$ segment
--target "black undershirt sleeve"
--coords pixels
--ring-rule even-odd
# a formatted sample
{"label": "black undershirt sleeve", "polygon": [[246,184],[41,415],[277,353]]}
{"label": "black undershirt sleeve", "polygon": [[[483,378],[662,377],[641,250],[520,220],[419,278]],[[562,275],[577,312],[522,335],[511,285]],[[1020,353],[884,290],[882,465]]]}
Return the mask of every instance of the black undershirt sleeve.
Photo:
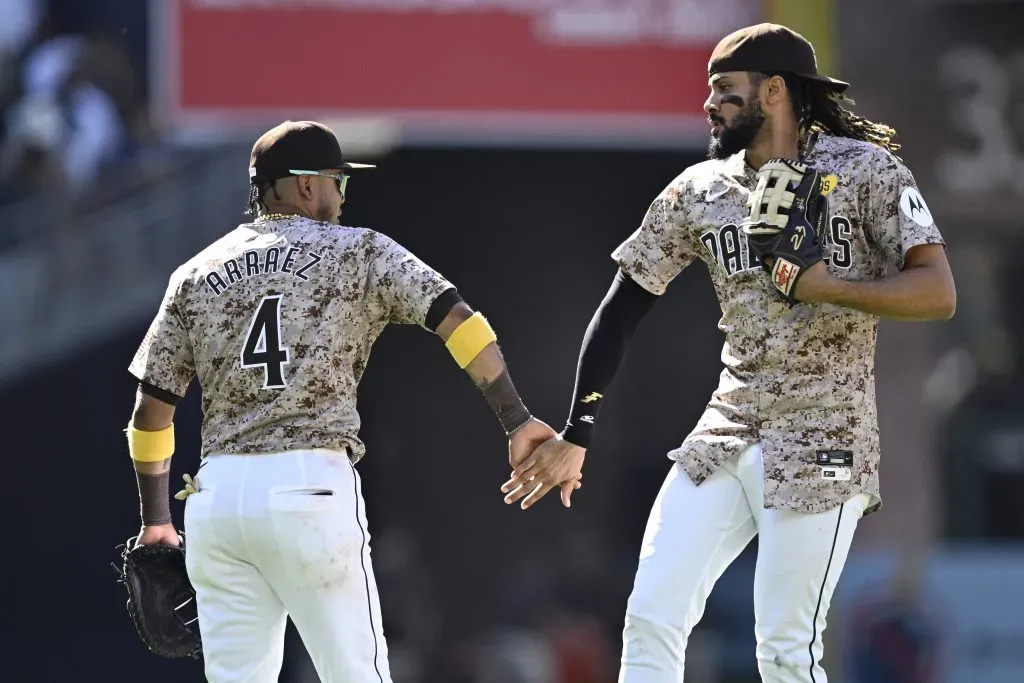
{"label": "black undershirt sleeve", "polygon": [[463,299],[455,288],[450,288],[438,296],[431,305],[426,316],[425,323],[426,328],[430,330],[435,331],[452,309],[459,303],[463,302]]}
{"label": "black undershirt sleeve", "polygon": [[574,393],[569,416],[563,437],[566,441],[585,448],[589,448],[605,391],[615,376],[630,341],[639,324],[658,297],[646,290],[620,270],[616,275],[611,287],[592,318],[584,337],[578,364]]}
{"label": "black undershirt sleeve", "polygon": [[182,397],[148,383],[139,381],[139,388],[142,393],[150,396],[170,405],[176,406]]}

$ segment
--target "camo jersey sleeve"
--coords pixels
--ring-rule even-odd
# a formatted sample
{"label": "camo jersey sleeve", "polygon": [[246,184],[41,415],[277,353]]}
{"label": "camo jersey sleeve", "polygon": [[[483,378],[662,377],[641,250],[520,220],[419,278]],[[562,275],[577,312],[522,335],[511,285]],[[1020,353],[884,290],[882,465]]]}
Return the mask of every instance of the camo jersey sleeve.
{"label": "camo jersey sleeve", "polygon": [[453,289],[454,285],[420,259],[392,239],[380,233],[370,233],[374,242],[373,251],[376,255],[369,272],[369,288],[377,297],[383,307],[389,322],[400,324],[415,324],[425,327],[427,314],[434,301],[447,290]]}
{"label": "camo jersey sleeve", "polygon": [[887,151],[881,150],[874,163],[869,206],[868,227],[876,244],[881,248],[890,264],[901,269],[908,251],[914,246],[926,244],[945,244],[939,230],[910,170]]}
{"label": "camo jersey sleeve", "polygon": [[191,341],[178,310],[179,277],[172,276],[159,310],[149,328],[129,367],[129,372],[141,381],[179,396],[183,397],[195,374],[195,363]]}
{"label": "camo jersey sleeve", "polygon": [[667,186],[652,202],[639,228],[613,251],[612,256],[623,272],[651,293],[658,295],[664,294],[670,282],[697,256],[694,242],[690,235],[683,200],[683,182],[681,176]]}

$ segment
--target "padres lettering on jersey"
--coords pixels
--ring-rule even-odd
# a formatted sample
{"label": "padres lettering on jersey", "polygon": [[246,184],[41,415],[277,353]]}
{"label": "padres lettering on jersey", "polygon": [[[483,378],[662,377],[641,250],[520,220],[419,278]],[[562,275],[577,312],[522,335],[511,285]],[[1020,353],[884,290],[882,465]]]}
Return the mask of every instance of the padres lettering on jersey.
{"label": "padres lettering on jersey", "polygon": [[297,449],[347,447],[356,460],[366,451],[358,436],[360,422],[356,407],[356,392],[374,342],[388,323],[423,325],[432,301],[454,285],[391,239],[371,230],[337,226],[299,217],[240,226],[180,267],[170,279],[164,300],[129,368],[135,377],[182,397],[195,375],[201,381],[203,402],[203,453],[271,453]]}
{"label": "padres lettering on jersey", "polygon": [[[729,223],[717,229],[706,231],[699,236],[699,240],[706,249],[711,260],[717,262],[729,278],[737,273],[761,268],[761,262],[750,247],[747,237],[736,224]],[[826,264],[833,264],[836,268],[847,269],[852,265],[852,223],[848,218],[838,215],[832,215],[827,225],[827,231],[818,237],[822,245],[822,256]]]}
{"label": "padres lettering on jersey", "polygon": [[[638,230],[617,248],[612,256],[629,276],[653,294],[662,294],[677,274],[697,257],[706,263],[723,312],[719,325],[726,337],[722,355],[725,366],[718,389],[694,430],[671,456],[681,462],[691,478],[699,484],[735,453],[756,442],[762,443],[765,472],[765,506],[820,513],[861,492],[872,495],[872,511],[880,504],[877,475],[879,452],[874,382],[874,354],[878,318],[851,309],[821,304],[801,304],[791,307],[780,300],[738,226],[747,215],[746,198],[757,181],[742,152],[725,160],[704,162],[688,168],[655,199]],[[882,279],[889,267],[902,267],[906,252],[915,245],[944,243],[909,170],[886,150],[867,143],[823,135],[806,161],[829,177],[829,221],[821,239],[823,259],[834,277],[857,280]],[[821,453],[849,455],[850,465],[818,462]]]}

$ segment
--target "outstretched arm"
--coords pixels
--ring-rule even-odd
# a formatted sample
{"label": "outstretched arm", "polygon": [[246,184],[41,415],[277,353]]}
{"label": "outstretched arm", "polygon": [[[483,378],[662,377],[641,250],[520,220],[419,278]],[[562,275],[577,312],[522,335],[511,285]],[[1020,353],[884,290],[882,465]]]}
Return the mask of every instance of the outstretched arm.
{"label": "outstretched arm", "polygon": [[612,382],[637,328],[658,297],[646,290],[620,270],[616,275],[605,297],[595,312],[584,336],[578,361],[574,392],[569,414],[562,437],[572,444],[585,449],[590,445],[605,392]]}
{"label": "outstretched arm", "polygon": [[453,290],[449,290],[432,305],[427,317],[427,326],[435,331],[444,342],[455,360],[467,373],[484,396],[509,438],[509,460],[512,467],[522,461],[541,443],[555,435],[554,430],[544,423],[532,417],[516,389],[497,342],[496,334],[482,314],[473,311]]}
{"label": "outstretched arm", "polygon": [[[526,510],[554,487],[580,477],[586,449],[590,446],[604,394],[614,378],[637,327],[658,297],[646,290],[619,270],[608,292],[596,311],[585,333],[578,362],[574,392],[566,427],[561,435],[546,442],[514,470],[512,477],[501,487],[507,504],[525,498],[520,506]],[[569,506],[569,492],[562,486],[562,505]]]}
{"label": "outstretched arm", "polygon": [[509,436],[526,424],[531,416],[517,392],[509,374],[497,342],[496,335],[482,314],[476,313],[452,289],[436,300],[427,317],[427,326],[433,329],[446,345],[456,361],[466,372],[483,394]]}

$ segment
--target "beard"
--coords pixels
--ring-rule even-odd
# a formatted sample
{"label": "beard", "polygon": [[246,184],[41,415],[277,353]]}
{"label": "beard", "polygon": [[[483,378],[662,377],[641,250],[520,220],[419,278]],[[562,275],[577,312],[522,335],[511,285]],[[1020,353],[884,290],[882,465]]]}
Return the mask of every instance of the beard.
{"label": "beard", "polygon": [[731,125],[725,124],[723,120],[717,117],[712,119],[723,126],[718,136],[712,135],[709,142],[707,155],[709,159],[723,160],[751,146],[766,119],[766,116],[758,100],[752,97],[736,116]]}
{"label": "beard", "polygon": [[315,219],[318,221],[330,223],[340,224],[340,211],[337,213],[334,212],[333,208],[326,200],[319,205],[315,213]]}

